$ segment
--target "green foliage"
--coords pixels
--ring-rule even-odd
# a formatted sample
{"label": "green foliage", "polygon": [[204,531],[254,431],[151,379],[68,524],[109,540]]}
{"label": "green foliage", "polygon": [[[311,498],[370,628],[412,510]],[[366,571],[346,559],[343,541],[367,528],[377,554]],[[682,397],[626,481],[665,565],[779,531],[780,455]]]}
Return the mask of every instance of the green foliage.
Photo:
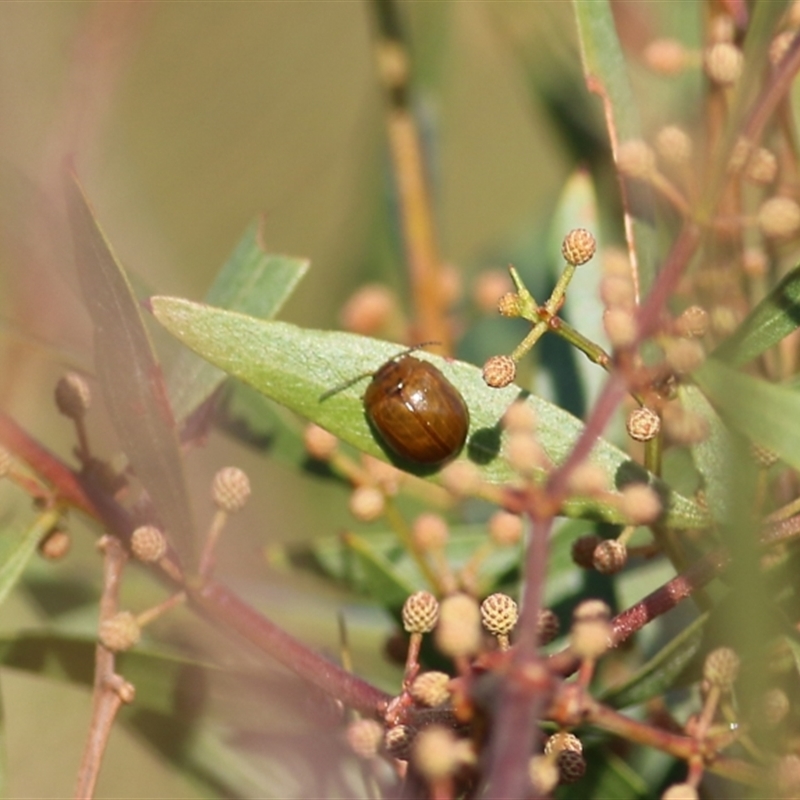
{"label": "green foliage", "polygon": [[[373,371],[399,352],[394,344],[338,332],[305,330],[286,323],[265,321],[177,298],[155,297],[150,302],[155,317],[173,334],[212,363],[363,451],[384,458],[388,455],[375,437],[364,415],[361,385],[347,385],[366,366]],[[461,456],[478,465],[485,479],[493,484],[511,480],[513,473],[501,454],[503,438],[501,426],[502,415],[511,403],[522,398],[533,406],[539,420],[539,440],[554,463],[563,461],[582,430],[582,423],[563,410],[535,396],[529,396],[513,385],[497,391],[486,386],[477,367],[424,353],[462,393],[470,409],[471,423],[466,447]],[[691,500],[670,493],[666,521],[677,528],[702,525],[706,516]],[[589,498],[569,500],[564,510],[570,515],[587,515],[615,523],[623,520],[615,506]],[[593,453],[593,460],[613,476],[623,477],[631,461],[616,447],[600,439]],[[425,473],[418,465],[402,464],[410,472]],[[326,393],[340,386],[344,388],[326,397]]]}

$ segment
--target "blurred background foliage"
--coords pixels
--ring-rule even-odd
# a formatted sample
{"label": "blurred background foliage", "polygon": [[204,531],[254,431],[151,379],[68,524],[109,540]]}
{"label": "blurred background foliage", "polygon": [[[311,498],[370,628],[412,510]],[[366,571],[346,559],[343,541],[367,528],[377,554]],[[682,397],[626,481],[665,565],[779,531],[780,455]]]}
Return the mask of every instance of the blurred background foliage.
{"label": "blurred background foliage", "polygon": [[[5,3],[0,5],[0,391],[2,406],[57,453],[69,459],[72,432],[52,408],[52,386],[65,364],[91,371],[90,331],[70,266],[70,246],[49,208],[48,185],[68,153],[121,262],[150,290],[200,299],[246,229],[260,214],[267,251],[311,258],[311,269],[280,317],[314,328],[340,327],[339,312],[350,293],[364,281],[383,280],[407,296],[372,44],[372,11],[366,2],[208,3]],[[458,355],[476,363],[514,342],[513,326],[479,312],[469,298],[470,282],[482,270],[515,262],[533,289],[552,280],[550,223],[565,182],[580,166],[589,170],[599,201],[598,231],[607,242],[620,239],[619,207],[599,102],[585,91],[570,3],[469,2],[400,4],[412,46],[417,111],[430,160],[442,252],[463,276],[465,336]],[[310,575],[286,574],[268,568],[265,547],[335,533],[348,524],[344,488],[289,469],[217,434],[204,452],[191,454],[186,465],[199,529],[212,514],[207,489],[215,469],[233,462],[250,473],[255,500],[235,521],[220,551],[219,577],[295,634],[335,654],[339,639],[335,610],[345,608],[356,670],[390,689],[400,673],[381,656],[388,619],[346,592]],[[165,722],[179,713],[150,718],[133,708],[114,732],[99,796],[189,796],[252,792],[267,784],[277,796],[294,792],[290,747],[315,749],[284,674],[267,675],[259,687],[212,675],[184,679],[199,695],[186,706],[214,723],[176,732]],[[88,718],[89,690],[43,668],[44,678],[32,675],[30,653],[24,671],[1,669],[9,796],[61,797],[71,789]],[[22,586],[0,609],[0,636],[56,624],[89,642],[95,622],[100,568],[92,541],[75,518],[73,552],[62,564],[35,563]],[[645,77],[635,63],[636,48],[656,34],[677,36],[690,46],[698,35],[694,4],[615,4],[621,40],[631,46],[631,76],[640,95],[644,131],[682,116],[696,84]],[[217,656],[223,646],[187,613],[177,613],[155,627],[158,640],[203,638],[203,648]],[[162,596],[150,581],[127,577],[125,601],[136,609]],[[90,417],[93,440],[104,455],[115,452],[109,423],[99,410]],[[194,735],[191,765],[181,772],[164,742]],[[5,487],[0,488],[0,524],[6,525],[25,503]],[[215,745],[234,729],[250,731],[240,746],[246,761]],[[219,775],[236,773],[234,785],[218,784]],[[329,793],[347,795],[346,782]]]}

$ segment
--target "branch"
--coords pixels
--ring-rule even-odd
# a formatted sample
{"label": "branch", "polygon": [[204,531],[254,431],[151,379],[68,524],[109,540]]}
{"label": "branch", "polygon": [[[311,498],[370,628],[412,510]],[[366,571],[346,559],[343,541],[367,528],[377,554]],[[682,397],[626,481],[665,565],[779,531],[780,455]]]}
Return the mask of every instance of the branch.
{"label": "branch", "polygon": [[[186,590],[193,606],[207,619],[222,629],[239,633],[271,660],[276,661],[331,695],[367,715],[376,716],[390,696],[327,660],[280,628],[225,587],[214,582],[186,587],[173,578],[180,573],[176,556],[170,552],[167,557],[174,569],[167,572],[154,565],[148,565],[161,580],[165,580],[171,587]],[[58,498],[73,505],[99,521],[121,542],[127,544],[134,524],[127,510],[89,479],[75,473],[55,455],[43,447],[6,415],[0,412],[0,442],[52,484]]]}
{"label": "branch", "polygon": [[[134,689],[115,672],[115,653],[98,642],[96,649],[92,715],[87,740],[78,773],[75,795],[76,800],[88,800],[93,797],[102,761],[115,718],[123,703],[133,701]],[[104,548],[105,553],[103,591],[100,603],[100,622],[110,619],[117,613],[120,582],[127,555],[120,542],[112,537],[105,537]]]}

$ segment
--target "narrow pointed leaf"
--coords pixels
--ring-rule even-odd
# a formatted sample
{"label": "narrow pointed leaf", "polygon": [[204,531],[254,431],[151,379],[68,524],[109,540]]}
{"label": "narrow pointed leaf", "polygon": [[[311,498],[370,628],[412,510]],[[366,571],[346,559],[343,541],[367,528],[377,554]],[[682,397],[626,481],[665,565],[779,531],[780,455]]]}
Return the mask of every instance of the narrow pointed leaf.
{"label": "narrow pointed leaf", "polygon": [[788,387],[770,383],[739,372],[715,359],[708,359],[694,375],[696,381],[726,423],[749,439],[774,452],[795,469],[800,469],[800,393]]}
{"label": "narrow pointed leaf", "polygon": [[27,530],[17,531],[12,529],[4,531],[0,539],[0,604],[2,604],[17,582],[29,561],[36,551],[38,545],[44,535],[48,533],[57,520],[56,512],[50,512],[37,518]]}
{"label": "narrow pointed leaf", "polygon": [[[207,303],[264,319],[272,318],[277,314],[307,271],[309,264],[307,260],[267,254],[261,244],[259,226],[254,224],[249,228],[220,272],[206,296]],[[213,393],[226,377],[225,373],[191,352],[183,350],[168,376],[168,388],[176,419],[183,420]]]}
{"label": "narrow pointed leaf", "polygon": [[[612,127],[618,143],[642,137],[638,109],[630,82],[629,71],[616,30],[611,4],[608,0],[573,0],[584,71],[589,90],[601,95],[604,102],[607,122]],[[639,275],[643,291],[647,290],[652,283],[655,273],[656,240],[653,230],[643,223],[632,218],[633,234],[639,262]]]}
{"label": "narrow pointed leaf", "polygon": [[714,353],[715,357],[733,366],[741,366],[752,360],[776,344],[800,326],[800,267],[796,267],[754,308],[732,336],[725,341]]}
{"label": "narrow pointed leaf", "polygon": [[77,180],[71,175],[64,181],[67,209],[73,235],[77,268],[84,301],[93,323],[95,367],[103,396],[123,449],[139,479],[148,492],[160,521],[182,558],[191,564],[193,528],[175,424],[167,398],[160,367],[156,360],[139,308],[128,281],[96,219]]}
{"label": "narrow pointed leaf", "polygon": [[708,424],[708,434],[705,439],[691,447],[692,458],[696,467],[703,479],[707,501],[713,517],[719,522],[730,522],[730,471],[735,465],[733,444],[731,440],[731,434],[702,392],[695,386],[688,385],[680,388],[681,401],[687,410],[700,416]]}
{"label": "narrow pointed leaf", "polygon": [[700,649],[703,637],[703,633],[708,617],[707,612],[682,631],[633,675],[621,685],[605,691],[599,699],[603,702],[615,708],[621,708],[642,703],[675,687],[675,680]]}
{"label": "narrow pointed leaf", "polygon": [[[279,322],[268,322],[176,298],[158,297],[151,299],[151,308],[157,319],[180,340],[219,367],[358,448],[377,457],[390,458],[367,423],[362,400],[366,380],[353,384],[352,379],[367,370],[373,371],[398,353],[398,345],[345,333],[310,330]],[[459,457],[475,462],[488,482],[501,483],[513,480],[514,474],[501,454],[503,442],[501,419],[508,405],[526,395],[518,387],[510,386],[499,390],[486,387],[478,367],[421,353],[419,357],[432,361],[461,392],[470,410],[471,422],[467,444]],[[532,395],[526,399],[535,409],[539,420],[539,440],[551,459],[558,464],[566,457],[583,427],[581,422],[563,410]],[[677,527],[703,526],[708,515],[683,496],[671,494],[666,522]],[[623,521],[615,504],[592,499],[570,499],[563,510],[570,516],[588,515],[615,522]],[[615,478],[636,466],[618,449],[600,439],[591,456]],[[409,471],[425,474],[419,466],[404,462],[400,465]],[[343,388],[326,397],[326,393],[339,387]]]}

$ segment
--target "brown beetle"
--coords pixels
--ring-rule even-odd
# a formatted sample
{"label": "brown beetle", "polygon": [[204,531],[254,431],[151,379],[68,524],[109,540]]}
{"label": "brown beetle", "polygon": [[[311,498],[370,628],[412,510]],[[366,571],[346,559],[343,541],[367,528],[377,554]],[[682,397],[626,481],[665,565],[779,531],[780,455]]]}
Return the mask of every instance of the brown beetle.
{"label": "brown beetle", "polygon": [[365,411],[370,422],[389,448],[404,460],[430,466],[440,464],[455,457],[463,447],[469,429],[469,413],[466,403],[460,393],[435,366],[426,361],[404,354],[387,362],[374,374],[364,397]]}

